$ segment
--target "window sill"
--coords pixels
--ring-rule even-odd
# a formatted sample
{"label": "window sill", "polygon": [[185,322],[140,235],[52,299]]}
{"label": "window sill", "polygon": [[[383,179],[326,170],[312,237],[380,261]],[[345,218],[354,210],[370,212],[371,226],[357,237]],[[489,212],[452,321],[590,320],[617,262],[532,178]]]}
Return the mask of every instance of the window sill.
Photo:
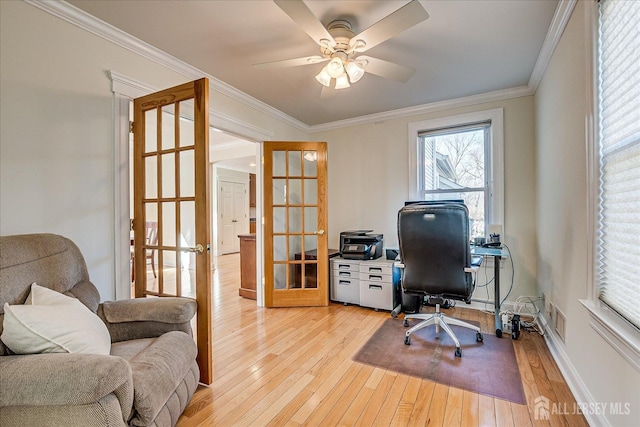
{"label": "window sill", "polygon": [[588,311],[592,321],[590,323],[591,327],[637,370],[636,371],[640,372],[640,332],[614,312],[603,304],[598,301],[584,300],[579,300]]}

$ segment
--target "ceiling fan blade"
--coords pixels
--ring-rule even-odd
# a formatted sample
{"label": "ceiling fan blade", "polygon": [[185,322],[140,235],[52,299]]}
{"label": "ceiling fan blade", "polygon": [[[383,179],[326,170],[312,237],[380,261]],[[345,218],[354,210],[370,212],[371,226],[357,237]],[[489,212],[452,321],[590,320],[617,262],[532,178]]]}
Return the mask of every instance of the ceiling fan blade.
{"label": "ceiling fan blade", "polygon": [[366,72],[403,83],[409,80],[415,72],[415,70],[411,68],[387,61],[363,55],[361,55],[356,58],[358,60],[366,60],[367,64],[364,68]]}
{"label": "ceiling fan blade", "polygon": [[253,66],[260,69],[264,69],[277,68],[298,66],[314,64],[327,61],[331,58],[327,58],[317,55],[312,56],[291,59],[269,62],[265,63],[253,64]]}
{"label": "ceiling fan blade", "polygon": [[365,42],[365,46],[356,50],[360,52],[363,52],[410,28],[415,25],[429,18],[429,15],[418,0],[412,0],[407,4],[366,29],[352,38],[350,43],[352,47],[356,46],[357,41],[361,40]]}
{"label": "ceiling fan blade", "polygon": [[319,45],[322,45],[320,40],[324,39],[329,40],[331,46],[335,46],[335,41],[328,31],[310,10],[302,0],[274,0],[275,3],[306,33]]}

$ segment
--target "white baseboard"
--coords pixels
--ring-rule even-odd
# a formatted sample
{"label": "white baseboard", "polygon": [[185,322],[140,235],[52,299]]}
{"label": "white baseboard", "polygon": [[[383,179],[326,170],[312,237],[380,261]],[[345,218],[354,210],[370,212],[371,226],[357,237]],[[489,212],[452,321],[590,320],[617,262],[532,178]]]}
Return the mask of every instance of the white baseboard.
{"label": "white baseboard", "polygon": [[[544,338],[552,356],[559,368],[566,382],[578,403],[583,403],[596,402],[586,386],[565,352],[559,337],[547,324],[545,318],[545,329]],[[600,426],[607,427],[611,426],[604,414],[592,413],[583,413],[590,426]]]}

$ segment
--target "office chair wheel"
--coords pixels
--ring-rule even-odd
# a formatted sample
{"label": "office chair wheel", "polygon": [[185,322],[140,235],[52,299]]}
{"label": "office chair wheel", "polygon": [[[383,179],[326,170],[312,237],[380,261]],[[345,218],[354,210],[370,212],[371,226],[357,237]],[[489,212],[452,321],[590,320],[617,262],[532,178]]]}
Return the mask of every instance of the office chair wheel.
{"label": "office chair wheel", "polygon": [[462,356],[461,349],[460,347],[456,347],[455,353],[455,357],[460,357]]}
{"label": "office chair wheel", "polygon": [[405,336],[404,343],[406,345],[410,345],[411,343],[410,336]]}
{"label": "office chair wheel", "polygon": [[409,325],[408,319],[405,318],[403,321],[403,325],[404,327],[408,327]]}
{"label": "office chair wheel", "polygon": [[476,341],[479,342],[483,342],[483,335],[479,332],[477,332],[476,337]]}

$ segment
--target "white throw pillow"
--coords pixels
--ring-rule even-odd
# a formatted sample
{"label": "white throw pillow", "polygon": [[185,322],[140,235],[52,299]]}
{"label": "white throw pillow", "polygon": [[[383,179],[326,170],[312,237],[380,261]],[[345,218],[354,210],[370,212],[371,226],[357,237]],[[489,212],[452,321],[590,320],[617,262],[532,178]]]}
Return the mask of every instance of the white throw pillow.
{"label": "white throw pillow", "polygon": [[109,332],[102,320],[77,299],[40,286],[34,283],[26,304],[22,305],[10,305],[5,302],[4,309],[5,314],[1,338],[7,347],[17,354],[54,353],[64,353],[109,354],[111,345]]}

